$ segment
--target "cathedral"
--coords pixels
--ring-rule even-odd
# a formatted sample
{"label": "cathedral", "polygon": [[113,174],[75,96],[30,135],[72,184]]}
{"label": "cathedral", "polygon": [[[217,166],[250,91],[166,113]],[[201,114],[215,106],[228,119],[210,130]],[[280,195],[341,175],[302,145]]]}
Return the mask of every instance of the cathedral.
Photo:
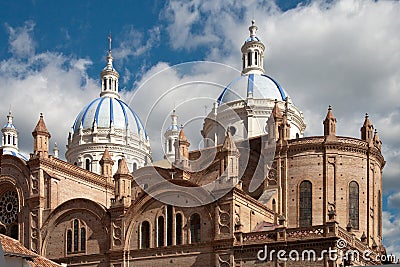
{"label": "cathedral", "polygon": [[321,136],[305,136],[306,125],[303,114],[280,84],[263,70],[265,46],[257,35],[257,27],[253,20],[247,37],[242,46],[242,73],[224,88],[199,130],[204,138],[204,149],[189,150],[190,142],[178,122],[178,114],[173,110],[170,125],[164,134],[164,160],[153,161],[149,139],[143,123],[133,109],[121,99],[119,92],[119,75],[113,66],[113,59],[110,44],[105,68],[100,73],[100,95],[78,113],[67,138],[66,160],[59,158],[57,146],[50,152],[51,133],[47,129],[44,115],[40,114],[36,127],[32,130],[33,150],[29,156],[21,154],[18,147],[18,132],[11,110],[2,131],[0,194],[0,233],[14,238],[34,253],[65,266],[101,266],[114,267],[137,266],[345,266],[380,265],[385,251],[382,241],[382,171],[386,162],[381,153],[382,143],[368,116],[360,124],[360,136],[356,138],[336,135],[337,121],[330,105],[321,127]]}

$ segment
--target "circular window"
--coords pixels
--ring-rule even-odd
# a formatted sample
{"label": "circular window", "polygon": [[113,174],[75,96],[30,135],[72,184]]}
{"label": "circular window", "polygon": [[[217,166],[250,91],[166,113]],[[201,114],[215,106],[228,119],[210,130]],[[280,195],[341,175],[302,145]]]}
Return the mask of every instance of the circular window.
{"label": "circular window", "polygon": [[16,192],[14,191],[7,191],[0,199],[0,220],[3,224],[8,225],[16,221],[18,212],[18,197]]}

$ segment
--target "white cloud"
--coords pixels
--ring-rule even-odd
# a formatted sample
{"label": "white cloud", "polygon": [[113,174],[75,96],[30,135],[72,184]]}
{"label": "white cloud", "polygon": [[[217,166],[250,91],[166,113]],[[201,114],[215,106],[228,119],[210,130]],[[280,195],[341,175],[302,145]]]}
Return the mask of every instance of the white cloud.
{"label": "white cloud", "polygon": [[[66,149],[62,144],[66,143],[67,136],[76,116],[80,110],[85,105],[99,93],[96,82],[88,77],[86,70],[91,64],[91,60],[77,58],[53,52],[35,53],[34,42],[32,38],[34,22],[27,22],[24,27],[18,28],[8,27],[10,35],[10,48],[15,56],[0,62],[0,94],[2,95],[0,109],[0,114],[4,115],[2,121],[6,121],[6,115],[10,106],[14,116],[14,123],[19,131],[19,141],[20,150],[26,154],[32,153],[33,140],[31,134],[39,118],[39,113],[43,112],[46,124],[52,136],[51,143],[57,142],[62,156]],[[21,40],[26,40],[25,46],[20,44]],[[27,33],[30,37],[27,42]]]}
{"label": "white cloud", "polygon": [[160,37],[160,28],[156,26],[148,30],[146,35],[143,33],[137,30],[131,25],[126,27],[126,29],[121,33],[122,39],[119,44],[120,45],[113,50],[113,56],[117,59],[126,60],[130,57],[136,57],[141,55],[147,52],[152,48],[159,45]]}
{"label": "white cloud", "polygon": [[[349,0],[335,1],[316,1],[285,12],[280,11],[273,3],[262,1],[236,1],[229,3],[221,1],[187,1],[171,0],[164,15],[171,24],[167,27],[171,46],[176,50],[202,48],[208,50],[207,59],[225,63],[240,68],[241,60],[240,46],[248,35],[248,28],[251,19],[255,17],[259,36],[266,46],[266,52],[264,64],[267,73],[276,78],[290,95],[295,104],[304,112],[307,125],[306,135],[322,135],[322,124],[328,105],[332,105],[338,121],[337,129],[339,135],[359,137],[365,113],[369,113],[371,121],[378,130],[383,143],[383,152],[387,162],[384,171],[383,185],[385,195],[400,191],[399,177],[400,173],[400,144],[398,137],[400,133],[400,103],[400,19],[400,1]],[[399,217],[385,213],[385,243],[388,247],[388,251],[399,254],[400,246]],[[393,204],[399,198],[397,194],[389,197]]]}
{"label": "white cloud", "polygon": [[[347,0],[327,2],[319,1],[284,12],[280,11],[273,3],[266,4],[262,1],[236,1],[231,4],[219,1],[170,1],[165,16],[171,24],[167,28],[169,33],[171,46],[177,49],[187,49],[203,47],[209,50],[207,59],[225,63],[240,68],[241,60],[240,47],[247,36],[250,19],[254,17],[259,30],[258,35],[266,45],[265,66],[266,72],[276,78],[291,96],[296,105],[303,110],[308,127],[306,131],[307,135],[322,135],[322,124],[328,105],[332,105],[338,121],[338,134],[359,137],[365,113],[368,112],[373,123],[379,131],[385,150],[400,151],[400,143],[397,138],[400,134],[400,127],[398,122],[400,106],[398,102],[400,95],[400,22],[400,5],[398,1]],[[400,165],[389,162],[384,171],[390,173],[398,172]],[[385,177],[384,183],[395,183],[394,177]],[[400,191],[400,183],[395,186]]]}
{"label": "white cloud", "polygon": [[21,58],[21,57],[25,57],[33,55],[35,51],[35,44],[32,38],[32,32],[36,24],[32,21],[26,21],[24,25],[25,26],[14,28],[7,24],[5,24],[9,34],[9,39],[10,47],[9,49],[13,56]]}
{"label": "white cloud", "polygon": [[400,245],[399,241],[400,231],[400,217],[397,215],[392,214],[389,212],[385,211],[382,213],[383,221],[383,240],[385,244],[387,252],[389,255],[391,254],[395,256],[398,261],[400,258]]}

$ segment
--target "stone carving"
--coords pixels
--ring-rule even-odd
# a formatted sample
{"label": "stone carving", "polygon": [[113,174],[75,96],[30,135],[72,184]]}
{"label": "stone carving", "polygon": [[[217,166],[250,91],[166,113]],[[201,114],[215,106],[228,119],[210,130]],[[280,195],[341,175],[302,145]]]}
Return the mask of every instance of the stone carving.
{"label": "stone carving", "polygon": [[219,216],[218,220],[220,232],[222,234],[230,234],[230,218],[231,218],[230,214],[230,210],[229,205],[226,205],[218,207],[219,212]]}
{"label": "stone carving", "polygon": [[122,230],[121,223],[119,220],[118,222],[114,222],[112,223],[113,231],[113,245],[116,246],[120,246],[122,243]]}

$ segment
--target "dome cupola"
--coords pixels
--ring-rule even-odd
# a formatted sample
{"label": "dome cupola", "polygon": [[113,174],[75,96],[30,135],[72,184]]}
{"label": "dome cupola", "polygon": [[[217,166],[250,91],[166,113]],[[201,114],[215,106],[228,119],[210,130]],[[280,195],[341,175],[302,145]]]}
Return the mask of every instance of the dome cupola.
{"label": "dome cupola", "polygon": [[205,146],[212,146],[216,144],[222,144],[225,137],[225,133],[228,127],[234,140],[241,140],[267,134],[269,129],[266,124],[275,106],[283,113],[287,114],[287,120],[291,127],[290,138],[295,138],[302,137],[306,126],[304,120],[303,113],[295,106],[287,93],[279,83],[273,78],[265,73],[263,60],[264,56],[265,46],[256,34],[258,29],[253,19],[249,30],[250,34],[241,47],[243,68],[240,76],[236,78],[226,86],[217,99],[214,108],[204,122],[202,132]]}
{"label": "dome cupola", "polygon": [[[69,135],[66,156],[68,162],[74,164],[91,171],[101,174],[100,161],[106,147],[107,147],[113,160],[117,161],[124,157],[130,170],[132,171],[151,162],[151,154],[149,140],[143,124],[138,116],[130,106],[121,100],[118,89],[118,83],[119,75],[113,66],[113,59],[111,51],[111,36],[108,36],[109,44],[107,56],[107,64],[100,74],[101,82],[101,88],[100,97],[93,100],[81,110],[76,118]],[[113,165],[113,172],[115,172],[118,164]]]}
{"label": "dome cupola", "polygon": [[13,155],[18,157],[25,161],[29,160],[24,155],[19,152],[18,143],[18,131],[14,125],[13,122],[13,118],[11,110],[10,110],[7,116],[7,122],[3,127],[1,130],[2,132],[2,142],[3,154]]}
{"label": "dome cupola", "polygon": [[258,28],[255,24],[255,20],[252,20],[252,24],[249,28],[250,35],[245,41],[241,49],[242,55],[242,63],[243,67],[242,74],[261,74],[265,73],[263,66],[263,62],[265,47],[264,45],[256,35]]}

